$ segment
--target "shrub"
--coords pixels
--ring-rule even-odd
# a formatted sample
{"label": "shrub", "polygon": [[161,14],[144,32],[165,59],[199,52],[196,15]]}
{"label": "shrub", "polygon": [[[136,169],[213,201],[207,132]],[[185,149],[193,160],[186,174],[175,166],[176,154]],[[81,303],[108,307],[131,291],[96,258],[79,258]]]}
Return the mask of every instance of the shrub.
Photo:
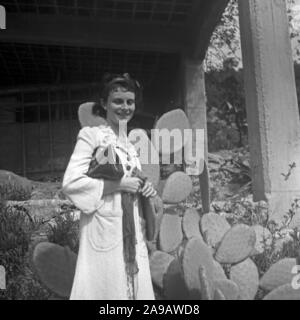
{"label": "shrub", "polygon": [[49,295],[47,291],[43,289],[35,279],[30,271],[28,259],[28,251],[32,233],[40,228],[41,222],[30,217],[24,208],[7,208],[0,202],[0,265],[4,266],[6,271],[6,277],[7,283],[6,290],[0,291],[0,299],[10,300],[27,299],[43,299]]}

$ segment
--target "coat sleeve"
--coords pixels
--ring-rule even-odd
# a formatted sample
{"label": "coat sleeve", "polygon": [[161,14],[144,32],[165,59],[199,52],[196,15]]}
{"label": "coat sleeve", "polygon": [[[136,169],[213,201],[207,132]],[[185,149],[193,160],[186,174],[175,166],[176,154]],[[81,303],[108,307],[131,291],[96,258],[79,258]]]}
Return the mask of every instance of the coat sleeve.
{"label": "coat sleeve", "polygon": [[70,201],[85,214],[91,214],[100,208],[104,204],[103,195],[104,182],[103,179],[96,179],[86,176],[92,156],[93,152],[97,145],[97,128],[84,127],[80,131],[78,135],[76,144],[63,178],[63,192]]}

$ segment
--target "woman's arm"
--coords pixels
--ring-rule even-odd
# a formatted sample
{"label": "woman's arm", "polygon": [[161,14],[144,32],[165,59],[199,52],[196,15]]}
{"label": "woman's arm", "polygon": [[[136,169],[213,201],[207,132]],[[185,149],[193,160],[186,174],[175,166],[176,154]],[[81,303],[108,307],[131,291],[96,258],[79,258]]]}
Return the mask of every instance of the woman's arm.
{"label": "woman's arm", "polygon": [[121,180],[117,181],[108,180],[104,180],[104,184],[103,195],[105,195],[120,191],[123,191],[133,193],[137,193],[139,190],[142,184],[142,180],[140,178],[134,177],[123,177]]}
{"label": "woman's arm", "polygon": [[77,207],[83,212],[90,215],[103,205],[103,199],[104,181],[101,179],[94,179],[86,175],[91,161],[94,150],[97,145],[97,134],[99,134],[99,128],[95,127],[94,128],[86,127],[81,129],[78,135],[76,144],[63,178],[63,192],[74,204]]}

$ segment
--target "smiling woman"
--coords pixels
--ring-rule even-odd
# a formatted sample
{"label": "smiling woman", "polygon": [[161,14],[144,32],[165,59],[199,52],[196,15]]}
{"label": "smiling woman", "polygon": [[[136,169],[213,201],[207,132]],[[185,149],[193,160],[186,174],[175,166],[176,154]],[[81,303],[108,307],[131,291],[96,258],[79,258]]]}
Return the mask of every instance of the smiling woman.
{"label": "smiling woman", "polygon": [[[102,107],[106,112],[106,124],[95,127],[84,127],[79,133],[76,145],[65,173],[63,183],[63,190],[66,195],[82,212],[80,220],[80,244],[74,280],[70,299],[84,299],[101,300],[154,299],[154,294],[151,279],[146,240],[145,220],[143,216],[140,196],[147,197],[155,196],[156,192],[149,182],[143,183],[142,179],[132,176],[135,169],[142,170],[135,148],[127,139],[127,125],[119,125],[126,124],[132,118],[136,107],[141,101],[141,89],[139,84],[127,74],[122,75],[106,75],[102,83],[100,104],[94,109],[92,113],[99,115]],[[95,150],[104,155],[109,146],[115,150],[122,165],[124,174],[120,180],[101,178],[92,178],[88,173]],[[130,199],[127,203],[124,198]],[[124,206],[125,201],[128,205]]]}

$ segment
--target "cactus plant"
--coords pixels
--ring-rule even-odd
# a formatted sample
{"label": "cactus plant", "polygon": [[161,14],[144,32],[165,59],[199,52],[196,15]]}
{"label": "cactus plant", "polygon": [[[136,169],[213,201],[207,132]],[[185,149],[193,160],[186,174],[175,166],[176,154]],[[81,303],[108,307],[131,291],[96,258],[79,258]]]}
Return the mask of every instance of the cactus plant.
{"label": "cactus plant", "polygon": [[184,130],[190,128],[190,124],[188,119],[186,115],[183,110],[179,109],[175,109],[164,114],[160,117],[156,123],[154,128],[156,133],[162,134],[162,130],[168,130],[168,133],[172,134],[172,130],[176,130],[180,132],[182,138],[178,142],[176,139],[176,144],[170,146],[169,150],[163,148],[162,144],[159,144],[159,140],[156,138],[154,138],[154,145],[158,151],[162,154],[168,154],[175,153],[181,150],[187,141],[184,134]]}
{"label": "cactus plant", "polygon": [[199,214],[197,210],[193,208],[188,208],[185,212],[182,221],[182,227],[186,238],[197,237],[201,236],[199,224],[200,222],[200,218]]}
{"label": "cactus plant", "polygon": [[239,295],[239,289],[238,285],[234,282],[228,279],[223,279],[221,280],[215,280],[214,283],[216,290],[220,290],[226,299],[227,300],[237,300]]}
{"label": "cactus plant", "polygon": [[172,256],[164,252],[160,251],[156,251],[151,254],[150,259],[150,267],[151,277],[154,284],[161,289],[163,289],[163,280],[166,273],[170,264],[175,258]]}
{"label": "cactus plant", "polygon": [[63,247],[52,243],[46,242],[39,242],[35,247],[32,254],[32,264],[34,267],[34,269],[42,282],[44,284],[52,291],[59,296],[68,298],[70,296],[75,270],[77,255],[71,251],[68,247]]}
{"label": "cactus plant", "polygon": [[206,271],[205,267],[201,265],[199,267],[199,278],[201,294],[201,299],[204,300],[211,300],[212,298],[213,290],[211,281],[207,278]]}
{"label": "cactus plant", "polygon": [[238,285],[239,289],[239,296],[241,300],[253,300],[257,292],[259,284],[259,277],[257,268],[254,262],[249,258],[248,259],[236,265],[231,267],[230,275],[230,279]]}
{"label": "cactus plant", "polygon": [[193,187],[191,179],[188,175],[183,172],[177,171],[170,175],[165,182],[161,184],[162,188],[160,185],[161,191],[158,193],[161,193],[161,197],[164,203],[172,204],[176,204],[184,200],[188,197],[191,192]]}
{"label": "cactus plant", "polygon": [[94,114],[93,113],[93,109],[96,107],[97,103],[93,102],[88,102],[80,105],[78,111],[78,116],[81,127],[89,126],[90,127],[96,126],[103,125],[107,124],[106,120],[103,118]]}
{"label": "cactus plant", "polygon": [[214,269],[214,265],[211,251],[209,247],[203,242],[202,238],[198,238],[194,237],[189,240],[186,245],[184,249],[182,260],[182,264],[184,279],[190,294],[191,299],[199,299],[201,296],[201,285],[199,277],[199,268],[201,265],[205,268],[208,281],[211,283],[210,287],[213,288],[212,283]]}
{"label": "cactus plant", "polygon": [[284,258],[273,264],[260,280],[260,284],[259,282],[260,287],[266,290],[270,291],[275,289],[280,286],[290,283],[291,283],[294,276],[292,272],[293,267],[297,264],[295,258]]}
{"label": "cactus plant", "polygon": [[157,187],[160,179],[160,175],[159,154],[155,148],[153,144],[148,137],[145,131],[141,129],[134,129],[130,131],[128,138],[135,147],[138,153],[139,159],[141,164],[141,168],[143,173],[151,182],[155,188]]}
{"label": "cactus plant", "polygon": [[229,224],[225,218],[217,214],[213,213],[204,214],[201,220],[201,228],[203,236],[207,244],[214,248],[218,245],[221,240],[226,232],[230,229],[230,225]]}
{"label": "cactus plant", "polygon": [[184,281],[181,264],[177,258],[170,263],[166,273],[165,273],[163,281],[164,285],[164,296],[169,300],[184,300],[188,299],[188,290]]}
{"label": "cactus plant", "polygon": [[300,300],[300,289],[294,289],[290,283],[288,283],[278,287],[265,296],[263,300]]}
{"label": "cactus plant", "polygon": [[215,255],[215,259],[221,263],[233,264],[238,263],[246,259],[250,254],[252,252],[255,245],[256,239],[255,231],[251,228],[243,224],[239,224],[229,229],[222,239],[221,243],[217,250]]}
{"label": "cactus plant", "polygon": [[[149,205],[153,206],[159,217],[156,226],[161,226],[152,232],[151,240],[146,244],[151,245],[149,262],[152,280],[154,285],[161,290],[164,298],[175,300],[180,299],[234,300],[239,299],[253,299],[257,293],[258,285],[265,290],[272,290],[264,299],[268,300],[279,299],[291,299],[300,300],[300,290],[293,289],[290,284],[294,275],[291,271],[296,264],[296,259],[289,258],[281,260],[271,267],[262,277],[259,284],[257,267],[248,256],[263,253],[265,243],[270,244],[271,238],[269,230],[259,225],[251,227],[244,225],[237,225],[231,228],[226,219],[218,214],[209,213],[209,176],[207,164],[203,162],[203,170],[199,176],[202,201],[202,212],[207,213],[201,218],[196,208],[190,208],[183,210],[181,205],[173,206],[186,199],[192,190],[192,181],[186,173],[177,171],[173,173],[165,180],[160,180],[159,163],[142,163],[142,171],[158,190],[163,202],[150,201]],[[32,267],[46,286],[55,293],[54,299],[59,297],[68,298],[70,294],[75,269],[76,255],[68,249],[49,243],[36,243],[43,240],[39,238],[33,241],[33,247],[30,251]],[[128,139],[134,144],[138,143],[135,136],[144,137],[149,151],[157,157],[171,154],[174,159],[176,155],[183,152],[182,148],[189,149],[184,139],[170,150],[163,150],[162,146],[152,144],[143,130],[132,130]],[[182,110],[174,110],[162,116],[157,122],[155,128],[172,130],[177,128],[182,132],[190,126],[186,116]],[[81,125],[97,125],[107,123],[103,118],[90,115],[96,103],[88,103],[80,106],[79,115]],[[292,222],[298,227],[299,214]],[[156,247],[156,239],[158,239],[160,252]],[[94,119],[86,117],[87,113]],[[230,271],[230,279],[226,279]],[[187,171],[193,169],[192,165]]]}
{"label": "cactus plant", "polygon": [[177,215],[181,217],[185,216],[184,215],[184,211],[180,206],[176,205],[164,205],[164,213],[167,214],[173,215]]}
{"label": "cactus plant", "polygon": [[156,196],[146,199],[142,199],[145,201],[141,201],[142,205],[143,213],[144,214],[147,225],[147,239],[150,241],[156,242],[158,235],[163,215],[163,205],[162,201],[160,197],[156,195]]}
{"label": "cactus plant", "polygon": [[226,298],[220,289],[216,289],[214,293],[214,300],[227,300]]}
{"label": "cactus plant", "polygon": [[164,213],[162,219],[160,227],[159,238],[159,249],[165,252],[171,252],[175,250],[181,244],[183,237],[183,235],[181,225],[182,218],[181,218],[177,215],[172,215]]}
{"label": "cactus plant", "polygon": [[225,276],[225,272],[223,268],[220,263],[215,260],[213,260],[214,267],[213,274],[213,278],[215,281],[218,280],[223,280],[227,279],[226,274]]}

